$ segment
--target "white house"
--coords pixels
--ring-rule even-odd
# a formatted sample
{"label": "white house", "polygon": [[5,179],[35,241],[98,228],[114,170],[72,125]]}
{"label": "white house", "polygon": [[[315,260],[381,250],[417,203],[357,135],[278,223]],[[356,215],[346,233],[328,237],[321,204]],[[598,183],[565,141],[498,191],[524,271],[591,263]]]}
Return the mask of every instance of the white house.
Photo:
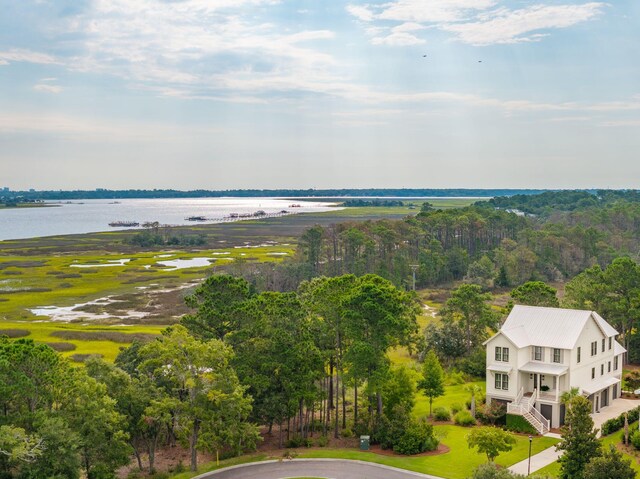
{"label": "white house", "polygon": [[618,332],[595,312],[589,311],[515,305],[497,334],[485,342],[487,358],[487,379],[486,392],[487,402],[498,401],[507,404],[507,413],[523,415],[540,433],[546,433],[550,427],[558,427],[564,423],[565,408],[560,399],[562,393],[575,387],[591,401],[594,413],[605,407],[620,395],[623,360],[622,355],[627,351],[614,339]]}

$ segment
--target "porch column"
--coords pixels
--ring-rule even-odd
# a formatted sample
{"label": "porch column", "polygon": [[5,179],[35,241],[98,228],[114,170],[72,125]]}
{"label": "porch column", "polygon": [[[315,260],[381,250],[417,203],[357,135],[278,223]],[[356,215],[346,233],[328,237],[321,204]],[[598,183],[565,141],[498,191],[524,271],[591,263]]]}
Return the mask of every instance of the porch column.
{"label": "porch column", "polygon": [[558,402],[559,400],[560,379],[560,375],[556,375],[556,381],[555,396],[555,401]]}

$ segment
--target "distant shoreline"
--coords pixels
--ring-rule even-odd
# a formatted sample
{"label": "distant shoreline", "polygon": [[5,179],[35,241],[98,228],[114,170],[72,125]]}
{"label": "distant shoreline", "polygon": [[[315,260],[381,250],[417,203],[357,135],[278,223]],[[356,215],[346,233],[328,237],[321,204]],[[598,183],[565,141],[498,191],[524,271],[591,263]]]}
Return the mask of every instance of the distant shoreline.
{"label": "distant shoreline", "polygon": [[41,202],[36,203],[20,203],[13,205],[9,205],[0,203],[0,210],[5,209],[16,209],[33,208],[37,208],[56,207],[61,205]]}
{"label": "distant shoreline", "polygon": [[82,190],[4,191],[0,192],[0,201],[18,200],[37,201],[43,200],[54,201],[100,199],[150,199],[173,198],[221,198],[225,197],[238,198],[294,198],[299,199],[306,198],[310,199],[327,198],[355,198],[368,197],[409,199],[426,198],[489,198],[498,196],[529,195],[537,194],[551,190],[539,189],[477,189],[455,188],[436,189],[430,188],[418,189],[398,188],[383,188],[353,189],[346,188],[342,189],[244,189],[222,190],[195,190],[185,191],[168,189],[162,190],[144,190],[140,189],[132,190],[108,190],[104,189],[88,190]]}

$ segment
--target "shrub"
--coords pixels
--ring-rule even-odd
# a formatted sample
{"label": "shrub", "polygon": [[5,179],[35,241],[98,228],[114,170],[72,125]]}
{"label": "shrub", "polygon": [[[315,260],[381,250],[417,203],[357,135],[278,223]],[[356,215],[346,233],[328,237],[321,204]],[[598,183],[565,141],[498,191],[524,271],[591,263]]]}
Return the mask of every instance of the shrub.
{"label": "shrub", "polygon": [[465,377],[463,373],[458,371],[452,371],[446,376],[445,383],[447,385],[460,385],[465,383]]}
{"label": "shrub", "polygon": [[[478,392],[475,394],[476,408],[477,408],[481,405],[486,403],[486,398],[483,392]],[[466,400],[465,404],[467,409],[471,410],[471,398],[470,398]]]}
{"label": "shrub", "polygon": [[505,429],[515,432],[529,434],[538,434],[537,430],[526,420],[523,416],[514,414],[506,414],[506,424]]}
{"label": "shrub", "polygon": [[452,403],[450,407],[452,414],[456,415],[459,411],[463,410],[463,406],[459,403]]}
{"label": "shrub", "polygon": [[465,410],[461,410],[454,416],[454,420],[455,424],[462,426],[471,426],[476,424],[476,422],[469,411]]}
{"label": "shrub", "polygon": [[286,441],[285,446],[288,448],[311,447],[312,443],[311,439],[302,437],[297,434]]}
{"label": "shrub", "polygon": [[640,450],[640,431],[636,430],[630,434],[630,442],[636,450]]}
{"label": "shrub", "polygon": [[490,404],[483,405],[478,408],[476,413],[476,417],[481,423],[486,424],[494,425],[498,424],[503,425],[505,424],[506,414],[506,406],[503,404],[493,400]]}
{"label": "shrub", "polygon": [[412,420],[404,432],[396,442],[393,448],[394,452],[405,455],[409,455],[418,454],[426,451],[435,450],[438,445],[438,441],[433,432],[433,427],[424,420]]}
{"label": "shrub", "polygon": [[345,438],[349,438],[353,437],[354,434],[352,430],[348,428],[342,429],[341,436]]}
{"label": "shrub", "polygon": [[482,378],[486,376],[486,351],[484,347],[479,347],[472,352],[469,356],[464,358],[459,361],[458,365],[461,371],[473,377]]}
{"label": "shrub", "polygon": [[[624,413],[619,416],[606,421],[602,424],[601,428],[601,432],[602,436],[606,436],[623,428],[625,416]],[[640,412],[640,407],[628,411],[628,420],[629,424],[638,420]]]}
{"label": "shrub", "polygon": [[325,435],[321,435],[316,441],[316,445],[319,447],[326,447],[328,444],[329,440],[327,436]]}
{"label": "shrub", "polygon": [[434,409],[433,414],[436,421],[449,421],[451,418],[451,414],[449,410],[447,408],[443,407],[438,407]]}

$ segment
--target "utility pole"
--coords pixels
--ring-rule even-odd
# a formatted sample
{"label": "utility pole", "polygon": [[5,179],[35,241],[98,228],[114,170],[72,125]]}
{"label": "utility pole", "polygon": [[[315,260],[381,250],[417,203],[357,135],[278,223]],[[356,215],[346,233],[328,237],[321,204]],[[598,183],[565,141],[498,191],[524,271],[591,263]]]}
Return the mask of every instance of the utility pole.
{"label": "utility pole", "polygon": [[416,272],[419,267],[419,265],[410,265],[410,266],[412,270],[412,274],[413,284],[412,282],[413,287],[413,291],[417,290],[416,289]]}

